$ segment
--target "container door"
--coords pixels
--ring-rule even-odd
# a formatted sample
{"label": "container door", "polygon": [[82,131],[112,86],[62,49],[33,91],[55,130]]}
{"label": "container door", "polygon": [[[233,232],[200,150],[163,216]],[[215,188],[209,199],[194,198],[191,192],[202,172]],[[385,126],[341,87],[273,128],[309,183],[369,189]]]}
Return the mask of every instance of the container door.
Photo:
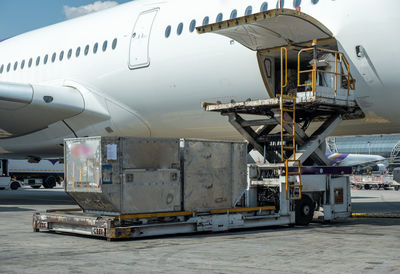
{"label": "container door", "polygon": [[148,67],[150,65],[149,46],[151,31],[156,14],[157,16],[158,8],[147,11],[141,13],[138,18],[134,27],[133,32],[131,36],[130,48],[129,59],[129,69],[135,69],[144,67]]}

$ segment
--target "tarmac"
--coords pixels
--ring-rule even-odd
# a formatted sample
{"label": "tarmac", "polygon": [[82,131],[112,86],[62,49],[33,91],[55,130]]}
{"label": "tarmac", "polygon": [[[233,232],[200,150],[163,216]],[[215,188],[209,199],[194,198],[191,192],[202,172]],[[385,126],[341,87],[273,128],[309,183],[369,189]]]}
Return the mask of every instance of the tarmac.
{"label": "tarmac", "polygon": [[[25,188],[17,191],[0,190],[0,273],[187,273],[400,273],[400,218],[350,218],[344,222],[327,224],[313,223],[306,227],[291,227],[287,226],[229,232],[170,236],[136,240],[109,242],[95,238],[61,234],[32,232],[32,214],[36,211],[77,207],[61,189],[46,190]],[[400,214],[400,191],[368,190],[352,190],[353,212]]]}

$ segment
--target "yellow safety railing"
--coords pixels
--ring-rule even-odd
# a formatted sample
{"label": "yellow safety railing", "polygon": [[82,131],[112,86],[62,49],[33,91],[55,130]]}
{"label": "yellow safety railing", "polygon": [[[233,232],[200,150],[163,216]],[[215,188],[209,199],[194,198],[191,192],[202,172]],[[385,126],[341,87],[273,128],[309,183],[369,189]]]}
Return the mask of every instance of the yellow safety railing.
{"label": "yellow safety railing", "polygon": [[[350,72],[350,67],[348,62],[344,54],[340,52],[332,50],[314,47],[302,49],[298,52],[298,65],[297,69],[298,73],[297,77],[298,81],[298,87],[305,87],[310,86],[313,88],[311,90],[314,94],[316,91],[316,87],[317,73],[322,73],[331,74],[335,75],[334,82],[334,87],[335,97],[337,94],[337,90],[338,86],[337,82],[337,78],[340,77],[340,87],[348,90],[347,95],[350,96],[350,89],[353,90],[355,89],[355,80]],[[318,63],[317,54],[320,52],[325,52],[333,54],[335,59],[335,70],[333,73],[332,71],[320,70],[317,67],[317,61]],[[305,70],[301,70],[301,56],[304,52],[314,51],[314,53],[312,69]],[[301,83],[301,75],[305,73],[309,73],[312,72],[312,78],[310,83]],[[340,72],[338,72],[338,62],[340,65]],[[344,82],[346,83],[346,87],[344,86]]]}

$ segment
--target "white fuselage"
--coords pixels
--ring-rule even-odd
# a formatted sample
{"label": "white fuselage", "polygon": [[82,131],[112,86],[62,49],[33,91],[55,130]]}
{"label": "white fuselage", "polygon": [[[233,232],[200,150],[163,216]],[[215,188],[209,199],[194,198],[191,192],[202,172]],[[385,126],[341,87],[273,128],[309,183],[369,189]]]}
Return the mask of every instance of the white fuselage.
{"label": "white fuselage", "polygon": [[[48,128],[22,136],[0,140],[1,152],[16,155],[56,155],[62,151],[60,145],[65,137],[103,135],[119,135],[165,137],[223,138],[231,139],[240,137],[222,116],[202,111],[201,101],[222,101],[269,98],[257,62],[256,53],[225,37],[212,34],[199,35],[189,31],[189,24],[194,18],[197,26],[202,25],[204,16],[208,16],[213,24],[219,12],[224,14],[224,20],[228,19],[232,10],[236,9],[239,16],[243,16],[247,6],[251,5],[254,13],[259,11],[263,2],[268,2],[268,9],[275,9],[278,1],[200,0],[186,0],[152,1],[138,0],[114,8],[54,25],[18,36],[0,43],[0,66],[4,64],[4,72],[0,74],[0,82],[9,82],[35,84],[61,84],[76,87],[84,87],[94,98],[104,113],[109,115],[110,119],[99,119],[86,112],[48,126]],[[399,18],[398,10],[400,2],[393,0],[382,3],[378,1],[319,0],[316,5],[310,0],[301,2],[301,11],[315,18],[331,31],[338,42],[339,49],[348,56],[353,74],[357,81],[356,91],[358,103],[366,115],[366,119],[354,122],[345,122],[337,129],[336,134],[354,134],[395,133],[400,131],[400,126],[398,102],[400,98],[398,91],[400,80],[400,64],[396,52],[398,39],[396,35]],[[133,69],[129,68],[131,39],[135,32],[134,27],[141,13],[157,9],[153,22],[148,43],[149,65]],[[360,44],[368,54],[368,59],[357,57],[355,48]],[[293,9],[293,1],[284,1],[284,8]],[[177,35],[177,27],[182,21],[184,30],[181,35]],[[170,24],[172,33],[167,39],[164,32]],[[117,47],[112,50],[112,41],[117,38]],[[108,41],[106,51],[102,51],[103,41]],[[98,42],[98,52],[93,54],[94,44]],[[90,45],[88,55],[84,53],[86,45]],[[70,59],[66,56],[71,48],[73,53]],[[53,53],[57,53],[55,63],[51,60]],[[47,64],[43,64],[44,55],[48,55]],[[29,58],[33,59],[32,67],[28,68]],[[80,55],[76,58],[76,50],[80,46]],[[36,66],[37,56],[41,57],[40,64]],[[21,70],[21,63],[25,59],[25,67]],[[59,57],[63,50],[64,54],[62,62]],[[10,71],[6,73],[6,67],[10,63]],[[18,62],[17,68],[14,72],[14,62]],[[86,100],[85,105],[90,106],[91,102]]]}

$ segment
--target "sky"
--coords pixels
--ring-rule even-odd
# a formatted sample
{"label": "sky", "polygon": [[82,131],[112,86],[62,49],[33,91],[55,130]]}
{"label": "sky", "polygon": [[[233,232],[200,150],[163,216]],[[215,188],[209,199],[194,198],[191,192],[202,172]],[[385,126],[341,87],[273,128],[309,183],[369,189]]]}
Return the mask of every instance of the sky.
{"label": "sky", "polygon": [[88,13],[115,6],[119,4],[131,1],[132,0],[67,0],[0,0],[0,41],[28,31],[67,20],[71,18],[86,14]]}

